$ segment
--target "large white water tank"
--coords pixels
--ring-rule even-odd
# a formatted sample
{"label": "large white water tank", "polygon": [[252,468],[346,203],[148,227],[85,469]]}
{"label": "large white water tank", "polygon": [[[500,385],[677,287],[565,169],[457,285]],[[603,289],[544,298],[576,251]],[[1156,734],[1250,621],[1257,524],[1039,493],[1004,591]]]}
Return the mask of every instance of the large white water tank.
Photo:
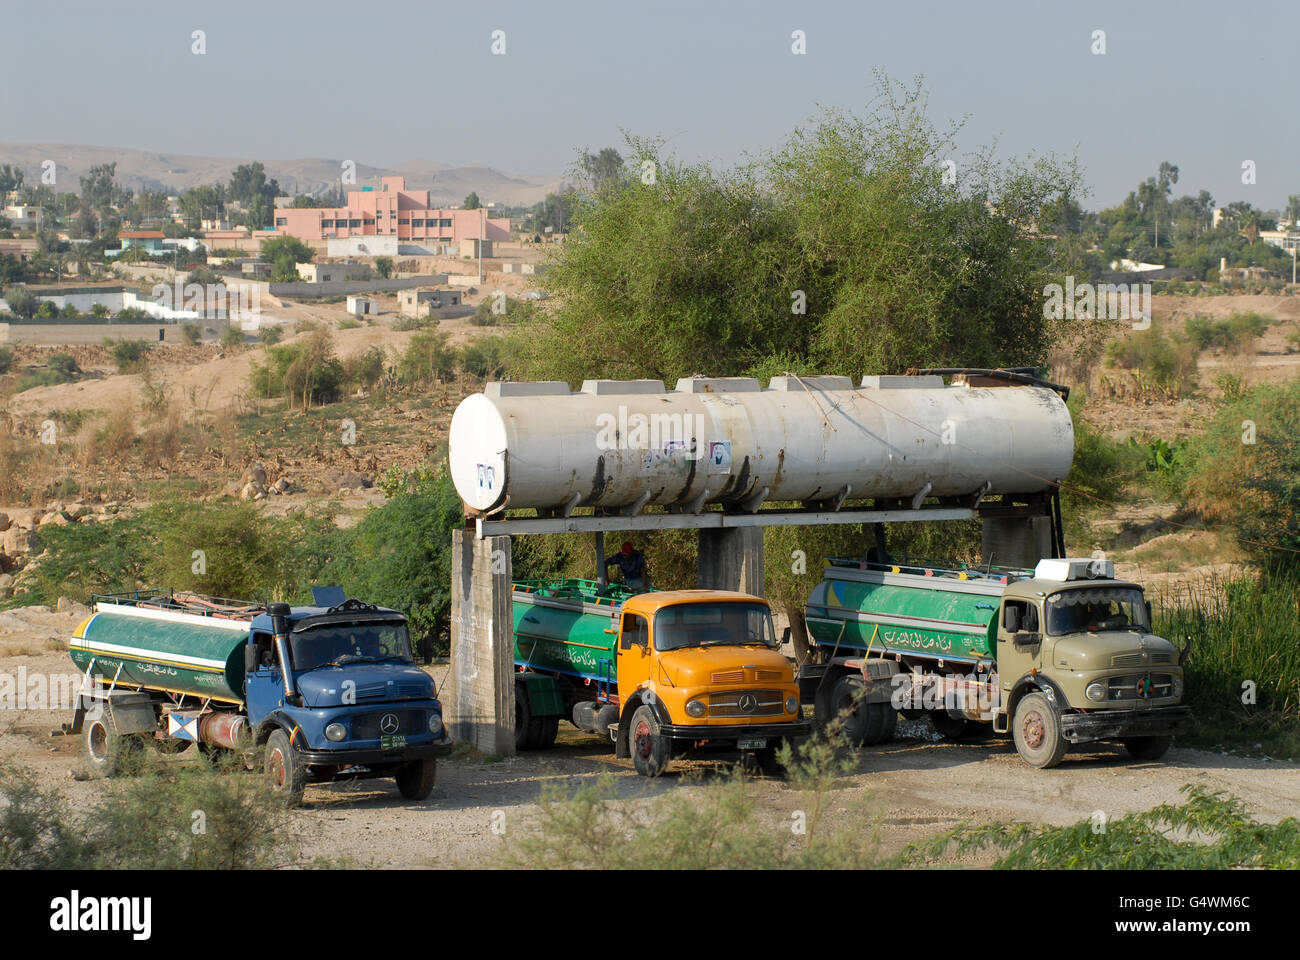
{"label": "large white water tank", "polygon": [[1037,492],[1065,478],[1073,458],[1073,426],[1065,403],[1055,391],[1037,386],[977,387],[945,384],[938,376],[866,378],[856,388],[848,377],[775,377],[766,390],[749,378],[683,379],[669,392],[660,381],[587,381],[576,394],[564,382],[492,383],[460,403],[449,427],[450,467],[457,492],[472,511],[486,514],[506,508],[571,509],[577,506],[639,509],[649,503],[694,509],[720,501],[730,508],[755,509],[763,501],[796,501]]}

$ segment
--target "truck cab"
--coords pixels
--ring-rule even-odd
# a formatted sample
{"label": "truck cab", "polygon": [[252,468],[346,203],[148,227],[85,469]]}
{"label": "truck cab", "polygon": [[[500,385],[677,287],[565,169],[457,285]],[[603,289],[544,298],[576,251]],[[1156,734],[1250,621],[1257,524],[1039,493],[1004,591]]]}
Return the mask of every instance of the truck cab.
{"label": "truck cab", "polygon": [[1045,768],[1059,763],[1069,744],[1119,738],[1135,759],[1156,760],[1168,750],[1174,736],[1190,723],[1190,710],[1180,704],[1183,693],[1183,666],[1187,653],[1152,632],[1150,607],[1139,584],[1115,579],[1111,562],[1079,559],[1041,560],[1032,577],[1007,584],[999,609],[996,656],[1000,701],[993,719],[995,731],[1012,733],[1021,756],[1032,765]]}
{"label": "truck cab", "polygon": [[763,599],[743,593],[707,590],[645,592],[631,597],[622,605],[617,628],[617,681],[620,707],[616,739],[616,755],[631,758],[639,774],[650,776],[661,774],[674,754],[700,747],[721,746],[754,752],[763,765],[773,762],[777,748],[787,739],[807,734],[809,726],[801,717],[799,693],[791,663],[781,654],[769,607]]}
{"label": "truck cab", "polygon": [[414,665],[406,621],[401,613],[351,599],[332,606],[292,607],[275,603],[253,619],[246,654],[245,692],[248,715],[258,743],[266,745],[266,769],[277,788],[297,797],[307,781],[394,775],[402,795],[415,800],[429,796],[434,782],[437,758],[452,750],[432,678]]}

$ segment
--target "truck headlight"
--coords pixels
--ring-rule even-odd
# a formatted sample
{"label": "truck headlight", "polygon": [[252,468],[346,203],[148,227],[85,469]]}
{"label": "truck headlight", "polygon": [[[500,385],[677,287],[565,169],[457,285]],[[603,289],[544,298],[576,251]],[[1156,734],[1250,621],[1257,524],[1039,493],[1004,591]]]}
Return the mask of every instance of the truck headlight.
{"label": "truck headlight", "polygon": [[327,739],[336,742],[343,741],[346,737],[346,729],[342,724],[335,722],[327,725],[324,732]]}
{"label": "truck headlight", "polygon": [[1183,678],[1181,675],[1175,675],[1173,679],[1172,691],[1173,697],[1181,697],[1184,689]]}
{"label": "truck headlight", "polygon": [[431,713],[428,722],[429,732],[436,736],[442,733],[443,729],[443,722],[441,716],[436,713]]}
{"label": "truck headlight", "polygon": [[799,702],[798,698],[794,696],[789,696],[785,702],[785,712],[792,714],[797,713],[799,708]]}
{"label": "truck headlight", "polygon": [[1095,681],[1087,686],[1085,693],[1086,698],[1093,701],[1106,701],[1108,694],[1108,689],[1107,684],[1103,681]]}
{"label": "truck headlight", "polygon": [[701,699],[694,699],[687,702],[685,709],[688,715],[695,718],[702,717],[707,713],[707,706]]}

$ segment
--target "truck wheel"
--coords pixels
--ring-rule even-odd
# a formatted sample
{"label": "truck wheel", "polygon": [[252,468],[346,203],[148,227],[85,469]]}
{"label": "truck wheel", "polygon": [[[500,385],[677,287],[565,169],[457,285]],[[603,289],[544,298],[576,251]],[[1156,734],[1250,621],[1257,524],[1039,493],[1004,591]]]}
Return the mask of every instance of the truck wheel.
{"label": "truck wheel", "polygon": [[829,703],[831,711],[829,720],[833,722],[836,718],[840,719],[844,736],[852,746],[859,746],[863,744],[868,731],[869,715],[868,704],[862,702],[864,694],[865,686],[861,677],[850,674],[841,677],[833,687]]}
{"label": "truck wheel", "polygon": [[296,806],[301,800],[306,784],[307,771],[297,751],[292,747],[288,735],[281,729],[276,729],[271,733],[267,743],[264,769],[270,779],[273,791],[282,796],[287,805]]}
{"label": "truck wheel", "polygon": [[427,799],[433,790],[436,780],[436,757],[410,762],[398,768],[395,778],[400,794],[407,799],[421,801]]}
{"label": "truck wheel", "polygon": [[659,776],[667,767],[671,757],[671,741],[659,734],[660,726],[652,707],[642,704],[633,714],[629,731],[629,745],[634,766],[638,774],[648,777]]}
{"label": "truck wheel", "polygon": [[540,734],[537,749],[548,749],[554,745],[558,732],[559,716],[539,717]]}
{"label": "truck wheel", "polygon": [[1068,743],[1061,733],[1059,719],[1054,709],[1042,694],[1034,693],[1023,697],[1017,706],[1013,726],[1013,734],[1016,747],[1022,759],[1031,766],[1043,769],[1053,767],[1060,763],[1068,747]]}
{"label": "truck wheel", "polygon": [[960,717],[953,717],[943,710],[939,709],[930,712],[930,719],[937,732],[946,740],[958,740],[970,732],[971,724],[967,719]]}
{"label": "truck wheel", "polygon": [[1137,760],[1152,761],[1158,760],[1164,756],[1172,745],[1173,737],[1169,736],[1149,736],[1128,738],[1123,741],[1124,747],[1131,756]]}
{"label": "truck wheel", "polygon": [[867,719],[863,745],[874,745],[884,743],[892,740],[896,731],[898,714],[890,702],[876,702],[866,704]]}
{"label": "truck wheel", "polygon": [[119,734],[101,717],[92,721],[86,722],[84,734],[87,758],[91,772],[97,777],[111,777],[125,771],[144,745],[139,736]]}
{"label": "truck wheel", "polygon": [[531,750],[539,748],[542,734],[541,719],[532,715],[526,684],[517,683],[515,687],[515,745],[517,751]]}

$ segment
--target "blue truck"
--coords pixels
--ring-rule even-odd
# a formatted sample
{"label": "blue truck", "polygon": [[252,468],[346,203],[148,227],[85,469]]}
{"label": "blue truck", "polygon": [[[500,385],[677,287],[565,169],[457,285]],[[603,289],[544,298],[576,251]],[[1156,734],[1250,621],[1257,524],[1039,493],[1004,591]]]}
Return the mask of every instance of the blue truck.
{"label": "blue truck", "polygon": [[437,758],[452,751],[432,677],[414,665],[406,620],[400,612],[344,597],[340,588],[316,588],[313,606],[248,603],[198,595],[151,591],[95,597],[92,615],[81,623],[70,640],[70,656],[87,679],[72,721],[62,732],[83,736],[90,770],[105,777],[119,771],[126,756],[149,742],[170,753],[195,745],[202,752],[235,751],[248,758],[264,747],[264,770],[289,803],[299,802],[307,783],[391,776],[406,799],[424,800],[434,788]]}

